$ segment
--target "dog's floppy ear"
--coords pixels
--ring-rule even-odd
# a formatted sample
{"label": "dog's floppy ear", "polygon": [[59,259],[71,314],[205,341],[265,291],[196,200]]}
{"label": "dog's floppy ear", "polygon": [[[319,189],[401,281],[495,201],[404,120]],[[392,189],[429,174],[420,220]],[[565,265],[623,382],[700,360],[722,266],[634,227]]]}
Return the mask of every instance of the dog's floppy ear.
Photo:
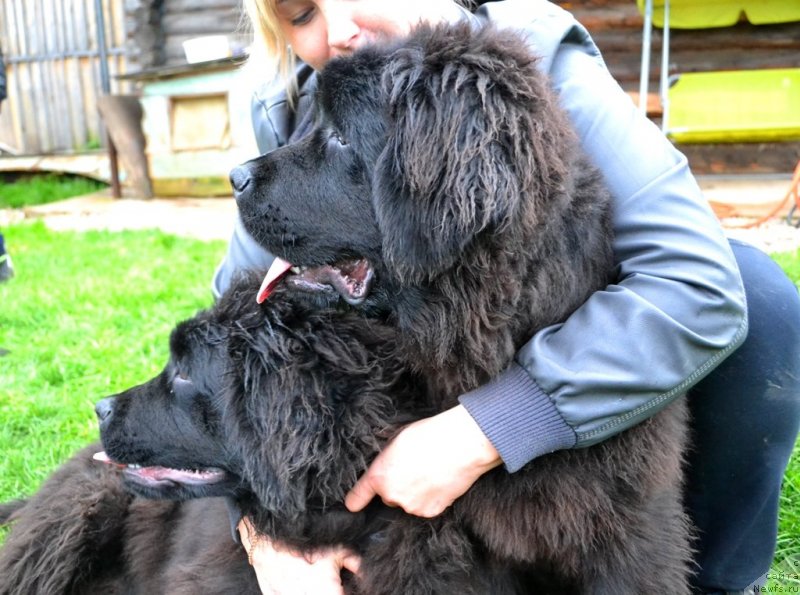
{"label": "dog's floppy ear", "polygon": [[314,411],[302,406],[304,392],[313,390],[313,386],[301,386],[297,381],[304,378],[274,359],[275,353],[267,353],[257,344],[250,344],[241,352],[242,358],[232,358],[242,366],[241,372],[233,371],[227,413],[237,436],[233,436],[232,441],[242,465],[241,473],[263,508],[282,518],[292,519],[305,510],[308,490],[308,480],[311,472],[318,438],[313,434],[319,426],[319,420],[313,419]]}
{"label": "dog's floppy ear", "polygon": [[374,206],[384,241],[384,258],[398,275],[411,282],[418,282],[447,269],[481,231],[497,232],[517,216],[524,194],[535,193],[537,180],[547,176],[534,153],[547,150],[545,134],[547,123],[535,121],[549,95],[541,88],[533,57],[515,33],[488,29],[474,31],[467,25],[445,28],[420,28],[390,57],[384,71],[383,90],[388,102],[388,142],[377,163],[374,184]]}
{"label": "dog's floppy ear", "polygon": [[231,445],[238,450],[237,456],[242,466],[241,473],[264,508],[280,518],[292,519],[304,512],[309,498],[326,503],[339,502],[367,466],[367,454],[379,450],[379,440],[372,431],[393,417],[393,408],[385,377],[400,373],[398,368],[376,364],[387,351],[388,331],[372,326],[356,316],[333,323],[329,315],[310,312],[294,313],[298,318],[266,321],[257,328],[237,329],[235,338],[230,343],[231,361],[235,363],[229,375],[226,421]]}

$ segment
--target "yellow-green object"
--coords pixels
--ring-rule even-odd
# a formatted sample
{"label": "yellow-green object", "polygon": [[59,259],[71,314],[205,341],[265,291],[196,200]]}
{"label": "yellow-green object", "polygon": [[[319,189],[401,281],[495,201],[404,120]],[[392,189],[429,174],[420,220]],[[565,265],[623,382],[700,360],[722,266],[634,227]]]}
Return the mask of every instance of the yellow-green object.
{"label": "yellow-green object", "polygon": [[[696,29],[732,26],[738,22],[743,13],[749,22],[756,25],[800,21],[800,0],[670,0],[670,10],[669,25],[673,28]],[[660,27],[664,26],[664,0],[653,0],[653,25]],[[645,10],[645,0],[637,0],[639,9],[643,14]]]}
{"label": "yellow-green object", "polygon": [[796,140],[800,139],[800,68],[794,69],[776,69],[690,73],[681,74],[668,92],[669,104],[667,133],[674,141],[688,143],[721,142],[760,142]]}

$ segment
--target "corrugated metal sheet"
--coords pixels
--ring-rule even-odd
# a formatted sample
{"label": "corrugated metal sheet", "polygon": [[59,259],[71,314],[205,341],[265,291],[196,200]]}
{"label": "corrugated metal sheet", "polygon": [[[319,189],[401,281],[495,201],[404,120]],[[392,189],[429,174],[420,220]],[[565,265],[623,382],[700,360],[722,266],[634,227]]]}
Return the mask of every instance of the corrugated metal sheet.
{"label": "corrugated metal sheet", "polygon": [[[0,0],[0,38],[6,63],[8,99],[3,104],[0,116],[0,143],[24,154],[38,154],[62,151],[78,151],[104,144],[104,131],[97,110],[97,98],[102,92],[95,0]],[[111,93],[125,93],[129,84],[116,81],[113,76],[126,72],[123,0],[102,0],[108,69],[111,76]]]}

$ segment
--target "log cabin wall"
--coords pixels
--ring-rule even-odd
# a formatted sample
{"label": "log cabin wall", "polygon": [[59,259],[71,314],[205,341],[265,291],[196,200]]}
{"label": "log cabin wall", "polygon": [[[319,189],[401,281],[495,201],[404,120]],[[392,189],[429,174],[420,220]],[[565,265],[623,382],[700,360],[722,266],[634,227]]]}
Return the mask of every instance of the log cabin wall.
{"label": "log cabin wall", "polygon": [[186,63],[182,43],[190,38],[211,35],[228,35],[235,49],[242,50],[246,42],[245,23],[240,0],[126,0],[125,5],[128,45],[128,58],[131,64],[131,70],[141,70]]}
{"label": "log cabin wall", "polygon": [[[787,24],[754,26],[743,22],[733,27],[692,30],[671,29],[670,54],[670,73],[717,70],[800,67],[800,22]],[[590,31],[614,76],[626,90],[638,91],[643,20],[634,0],[574,0],[555,2],[569,11]],[[653,27],[653,52],[650,69],[651,89],[655,90],[660,72],[660,59],[662,32],[660,28]]]}
{"label": "log cabin wall", "polygon": [[[737,26],[715,29],[686,30],[670,29],[670,73],[721,70],[800,67],[800,22],[776,25],[753,25],[742,21]],[[558,1],[554,2],[570,11],[592,34],[612,74],[626,91],[638,92],[641,61],[643,19],[634,0],[584,0]],[[742,143],[679,145],[697,173],[787,173],[792,171],[800,159],[800,142],[777,143]],[[653,31],[649,86],[651,93],[657,93],[661,67],[662,30],[654,27]],[[658,122],[658,114],[652,114],[653,119]]]}

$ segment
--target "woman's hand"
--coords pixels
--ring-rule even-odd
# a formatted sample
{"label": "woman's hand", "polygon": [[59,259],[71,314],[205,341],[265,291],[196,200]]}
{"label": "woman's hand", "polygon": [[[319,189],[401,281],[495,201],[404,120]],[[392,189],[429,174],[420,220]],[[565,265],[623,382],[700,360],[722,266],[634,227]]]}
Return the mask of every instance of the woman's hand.
{"label": "woman's hand", "polygon": [[261,591],[266,595],[344,595],[340,573],[343,567],[357,575],[361,558],[343,547],[335,547],[317,551],[306,555],[282,547],[256,532],[246,516],[238,524],[239,534],[244,547],[248,554],[248,560],[255,570]]}
{"label": "woman's hand", "polygon": [[376,458],[368,469],[346,496],[345,505],[352,513],[361,510],[378,494],[387,505],[399,506],[409,514],[424,517],[434,517],[442,512],[469,489],[480,476],[501,463],[499,455],[466,409],[460,405],[436,416],[415,422],[403,429]]}

